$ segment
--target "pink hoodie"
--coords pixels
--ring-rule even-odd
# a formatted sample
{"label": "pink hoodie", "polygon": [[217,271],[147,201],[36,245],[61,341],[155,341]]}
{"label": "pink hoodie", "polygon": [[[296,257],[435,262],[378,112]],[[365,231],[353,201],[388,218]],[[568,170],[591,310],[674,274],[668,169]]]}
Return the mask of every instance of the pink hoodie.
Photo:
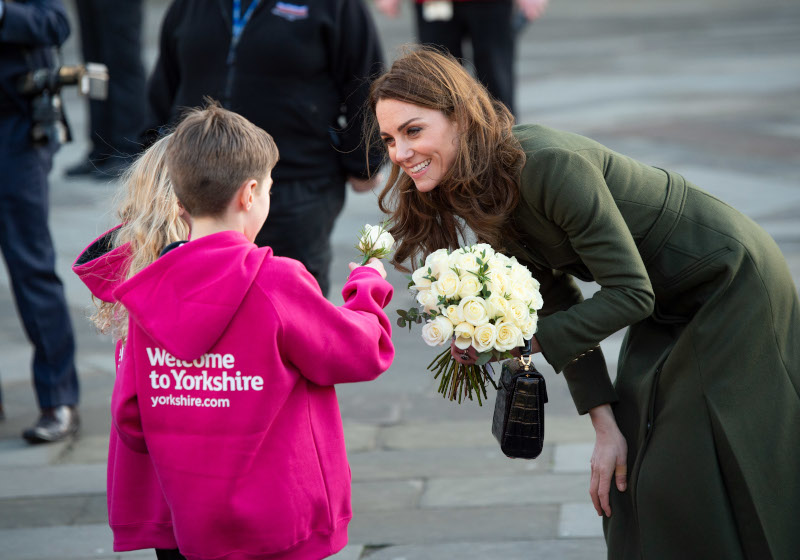
{"label": "pink hoodie", "polygon": [[[119,437],[114,427],[110,430],[107,475],[107,493],[109,524],[114,536],[114,551],[124,551],[151,548],[176,549],[177,545],[173,532],[170,511],[164,498],[149,455],[135,452],[124,445],[118,445]],[[115,248],[111,247],[112,235],[118,228],[114,228],[98,238],[83,251],[73,265],[73,270],[86,285],[94,296],[105,302],[114,302],[112,292],[124,279],[127,272],[130,258],[130,250],[128,244]],[[119,341],[116,346],[115,358],[116,366],[119,371],[123,355],[122,345]]]}
{"label": "pink hoodie", "polygon": [[347,542],[347,525],[352,515],[350,503],[350,474],[334,383],[372,380],[389,367],[394,356],[389,319],[382,310],[391,299],[392,287],[373,268],[361,267],[352,272],[342,292],[346,303],[339,308],[324,299],[315,280],[298,261],[273,256],[270,248],[258,248],[240,233],[228,231],[197,239],[173,250],[115,290],[114,295],[125,305],[131,316],[127,353],[112,400],[112,416],[123,441],[133,449],[149,451],[172,514],[179,549],[188,559],[320,559],[339,551]]}

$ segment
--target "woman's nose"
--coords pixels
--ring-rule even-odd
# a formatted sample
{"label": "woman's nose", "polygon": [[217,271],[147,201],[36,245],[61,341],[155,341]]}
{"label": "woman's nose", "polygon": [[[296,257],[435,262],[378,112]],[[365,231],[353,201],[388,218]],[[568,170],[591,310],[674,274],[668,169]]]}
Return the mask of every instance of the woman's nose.
{"label": "woman's nose", "polygon": [[395,156],[398,162],[402,162],[407,160],[413,155],[413,151],[408,143],[404,142],[397,142]]}

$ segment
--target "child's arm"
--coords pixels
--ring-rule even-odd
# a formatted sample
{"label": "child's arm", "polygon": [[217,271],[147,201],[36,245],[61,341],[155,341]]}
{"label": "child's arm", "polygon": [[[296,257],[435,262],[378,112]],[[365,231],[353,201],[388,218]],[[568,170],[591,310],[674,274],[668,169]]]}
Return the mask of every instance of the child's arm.
{"label": "child's arm", "polygon": [[132,349],[128,343],[123,350],[123,358],[120,362],[118,368],[112,396],[111,408],[112,422],[124,444],[134,451],[147,454],[147,448],[142,429],[136,386],[136,374]]}
{"label": "child's arm", "polygon": [[390,302],[393,292],[392,286],[372,267],[358,267],[351,274],[342,291],[345,304],[339,308],[323,297],[315,280],[298,262],[291,261],[291,277],[287,274],[284,280],[287,284],[279,301],[275,301],[282,325],[280,345],[281,350],[306,378],[320,385],[372,380],[391,366],[395,350],[391,340],[391,324],[383,309]]}

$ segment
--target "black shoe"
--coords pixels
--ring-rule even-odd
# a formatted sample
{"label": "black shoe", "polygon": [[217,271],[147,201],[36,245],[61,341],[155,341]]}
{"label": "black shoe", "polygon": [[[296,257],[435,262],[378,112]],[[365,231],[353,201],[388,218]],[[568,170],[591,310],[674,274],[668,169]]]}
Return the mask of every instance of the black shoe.
{"label": "black shoe", "polygon": [[56,407],[43,409],[39,419],[34,426],[25,430],[22,435],[24,439],[31,443],[40,443],[55,442],[63,439],[77,432],[79,427],[79,420],[77,409],[71,406],[62,405]]}
{"label": "black shoe", "polygon": [[94,160],[88,158],[66,169],[65,176],[70,177],[94,177],[98,171],[98,167],[103,164],[103,160]]}

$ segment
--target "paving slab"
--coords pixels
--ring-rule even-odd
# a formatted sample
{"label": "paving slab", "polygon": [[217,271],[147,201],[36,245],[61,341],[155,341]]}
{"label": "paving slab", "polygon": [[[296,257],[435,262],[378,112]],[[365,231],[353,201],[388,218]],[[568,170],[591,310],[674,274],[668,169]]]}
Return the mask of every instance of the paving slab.
{"label": "paving slab", "polygon": [[606,556],[606,545],[602,539],[551,540],[524,540],[512,542],[462,542],[422,546],[416,545],[394,546],[374,551],[365,555],[364,560],[439,560],[448,559],[471,560],[529,560],[537,558],[548,558],[560,560],[573,560],[600,559]]}
{"label": "paving slab", "polygon": [[420,503],[423,508],[432,507],[490,506],[497,505],[556,504],[562,502],[575,502],[588,501],[589,476],[585,474],[572,474],[530,473],[525,475],[509,476],[484,476],[436,478],[428,480]]}
{"label": "paving slab", "polygon": [[411,478],[397,481],[380,481],[362,482],[356,481],[352,483],[352,506],[355,515],[365,512],[414,508],[418,505],[424,486],[424,480]]}
{"label": "paving slab", "polygon": [[588,537],[603,537],[602,518],[598,516],[592,503],[566,503],[561,505],[559,521],[558,536],[563,538]]}
{"label": "paving slab", "polygon": [[26,497],[89,494],[104,493],[106,488],[106,464],[92,464],[90,465],[61,465],[26,467],[11,467],[3,469],[2,477],[4,482],[0,488],[0,499]]}
{"label": "paving slab", "polygon": [[503,542],[509,540],[526,540],[540,538],[556,538],[558,530],[559,509],[557,505],[549,504],[534,507],[509,505],[498,507],[474,507],[403,509],[388,511],[376,511],[354,516],[349,528],[350,541],[372,546],[402,544],[422,545],[461,542]]}

